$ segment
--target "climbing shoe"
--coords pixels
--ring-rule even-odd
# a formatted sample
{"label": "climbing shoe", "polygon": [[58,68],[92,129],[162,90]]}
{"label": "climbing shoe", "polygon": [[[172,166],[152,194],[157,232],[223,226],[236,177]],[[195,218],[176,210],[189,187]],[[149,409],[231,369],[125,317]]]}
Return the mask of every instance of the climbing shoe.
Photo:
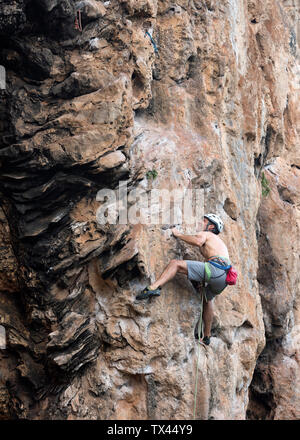
{"label": "climbing shoe", "polygon": [[147,287],[143,289],[143,290],[140,294],[136,296],[136,299],[139,300],[145,299],[154,296],[160,296],[161,292],[161,287],[159,287],[156,289],[152,290]]}
{"label": "climbing shoe", "polygon": [[[204,338],[199,341],[205,344],[205,345],[209,345],[210,343],[210,337],[206,336]],[[195,335],[195,339],[198,340],[199,340],[198,331],[197,329],[194,334]]]}
{"label": "climbing shoe", "polygon": [[202,340],[205,345],[209,345],[210,343],[210,338],[206,336],[202,339],[204,340]]}

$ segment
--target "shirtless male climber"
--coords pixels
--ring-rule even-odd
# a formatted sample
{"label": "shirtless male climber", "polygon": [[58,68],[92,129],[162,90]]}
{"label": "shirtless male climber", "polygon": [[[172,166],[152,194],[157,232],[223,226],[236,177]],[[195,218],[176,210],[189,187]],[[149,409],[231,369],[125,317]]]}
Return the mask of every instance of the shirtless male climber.
{"label": "shirtless male climber", "polygon": [[[223,229],[223,223],[219,216],[212,214],[206,214],[203,218],[203,231],[193,235],[187,235],[181,234],[176,228],[172,228],[172,232],[175,237],[183,240],[188,243],[199,247],[201,253],[207,262],[213,261],[224,267],[231,265],[227,247],[218,235]],[[160,276],[155,282],[144,289],[140,294],[136,296],[137,301],[154,296],[159,296],[161,292],[161,287],[174,277],[177,272],[186,274],[189,280],[203,283],[206,271],[204,262],[189,260],[180,260],[172,259]],[[204,335],[202,342],[209,346],[211,328],[213,317],[213,307],[212,300],[225,289],[227,285],[225,281],[227,274],[226,270],[221,269],[209,264],[211,275],[205,290],[205,295],[203,308]]]}

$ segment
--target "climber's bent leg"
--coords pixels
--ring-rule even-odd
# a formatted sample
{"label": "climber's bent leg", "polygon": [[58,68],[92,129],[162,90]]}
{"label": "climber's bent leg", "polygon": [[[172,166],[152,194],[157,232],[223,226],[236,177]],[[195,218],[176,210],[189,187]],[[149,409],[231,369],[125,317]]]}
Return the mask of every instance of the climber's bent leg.
{"label": "climber's bent leg", "polygon": [[149,286],[149,289],[153,290],[164,285],[165,284],[175,276],[177,272],[187,274],[188,273],[186,261],[184,260],[178,260],[174,259],[169,262],[169,263],[160,276],[154,283]]}
{"label": "climber's bent leg", "polygon": [[177,272],[183,273],[187,275],[188,273],[186,262],[183,260],[171,260],[158,279],[151,285],[143,289],[143,291],[138,295],[136,297],[137,300],[140,300],[148,298],[152,296],[160,296],[161,287],[165,284],[175,276]]}
{"label": "climber's bent leg", "polygon": [[207,299],[204,299],[203,304],[203,313],[204,333],[204,338],[210,338],[211,329],[212,325],[213,317],[213,304],[212,300],[208,301],[205,300]]}

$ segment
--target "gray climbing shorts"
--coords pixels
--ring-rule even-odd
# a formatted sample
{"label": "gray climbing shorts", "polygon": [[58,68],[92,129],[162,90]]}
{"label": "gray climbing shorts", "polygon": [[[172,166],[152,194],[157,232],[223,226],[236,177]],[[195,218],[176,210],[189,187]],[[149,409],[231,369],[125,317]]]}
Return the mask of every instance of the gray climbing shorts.
{"label": "gray climbing shorts", "polygon": [[[211,277],[208,284],[205,288],[205,293],[207,301],[212,300],[215,296],[220,294],[227,286],[226,282],[225,282],[227,274],[225,270],[217,268],[211,264],[209,264],[211,272]],[[203,262],[196,261],[192,260],[185,260],[187,264],[188,274],[188,279],[192,281],[203,282],[205,274],[205,267]]]}

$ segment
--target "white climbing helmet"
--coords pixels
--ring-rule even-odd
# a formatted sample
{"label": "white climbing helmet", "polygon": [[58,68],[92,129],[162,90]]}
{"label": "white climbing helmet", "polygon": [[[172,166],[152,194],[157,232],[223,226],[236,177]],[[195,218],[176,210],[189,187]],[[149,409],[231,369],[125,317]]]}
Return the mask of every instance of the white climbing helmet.
{"label": "white climbing helmet", "polygon": [[215,214],[211,213],[207,214],[205,214],[204,217],[211,221],[211,222],[215,224],[219,232],[221,232],[222,231],[224,226],[223,222],[219,216]]}

